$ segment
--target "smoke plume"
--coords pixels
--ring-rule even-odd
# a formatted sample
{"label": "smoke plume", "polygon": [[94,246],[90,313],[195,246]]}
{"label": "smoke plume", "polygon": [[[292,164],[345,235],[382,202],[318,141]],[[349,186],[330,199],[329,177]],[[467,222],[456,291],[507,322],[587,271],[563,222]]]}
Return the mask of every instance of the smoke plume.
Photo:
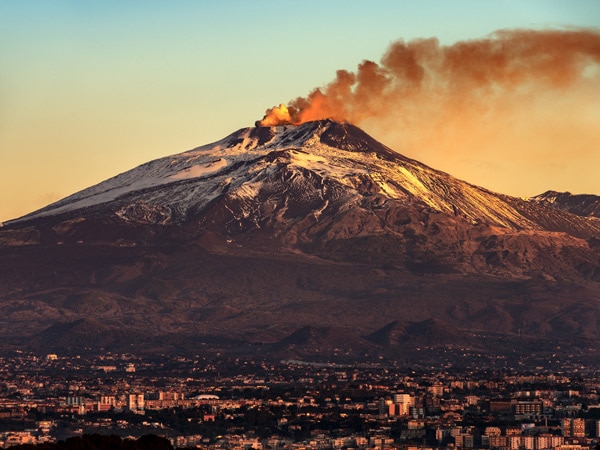
{"label": "smoke plume", "polygon": [[[600,33],[592,30],[500,30],[484,39],[464,41],[445,46],[433,38],[393,42],[379,62],[363,61],[354,72],[339,69],[332,82],[284,105],[269,109],[258,125],[299,124],[307,121],[327,118],[351,122],[364,128],[395,149],[480,184],[476,172],[487,173],[496,166],[501,169],[499,161],[515,158],[532,165],[535,161],[551,173],[560,173],[556,156],[568,150],[578,155],[597,156],[600,145]],[[496,153],[505,156],[502,160],[492,155]]]}

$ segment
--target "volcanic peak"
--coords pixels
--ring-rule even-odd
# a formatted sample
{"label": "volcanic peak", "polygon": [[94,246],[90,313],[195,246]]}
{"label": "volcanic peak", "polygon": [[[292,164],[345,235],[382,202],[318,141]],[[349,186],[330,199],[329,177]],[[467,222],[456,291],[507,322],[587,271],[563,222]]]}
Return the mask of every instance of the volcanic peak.
{"label": "volcanic peak", "polygon": [[238,130],[221,141],[194,149],[193,151],[210,148],[220,144],[230,148],[240,145],[246,148],[263,147],[267,148],[280,147],[302,147],[312,144],[320,143],[339,150],[363,153],[374,153],[395,158],[400,155],[373,138],[361,129],[348,122],[337,122],[329,119],[312,121],[297,125],[290,124],[274,126],[259,126],[252,128],[245,128]]}
{"label": "volcanic peak", "polygon": [[[256,186],[283,158],[297,166],[309,165],[311,169],[317,166],[321,169],[344,177],[355,171],[355,167],[341,170],[342,163],[332,163],[331,158],[335,153],[337,160],[347,151],[349,156],[369,153],[382,159],[399,160],[403,158],[353,125],[326,120],[321,120],[302,124],[265,127],[243,128],[218,141],[178,154],[153,160],[89,188],[83,190],[21,218],[8,222],[8,224],[106,204],[122,203],[120,210],[129,210],[132,203],[139,203],[141,196],[144,204],[159,204],[159,200],[163,201],[161,208],[173,208],[184,216],[191,201],[196,206],[205,205],[223,193]],[[167,185],[173,188],[171,194],[165,195]]]}

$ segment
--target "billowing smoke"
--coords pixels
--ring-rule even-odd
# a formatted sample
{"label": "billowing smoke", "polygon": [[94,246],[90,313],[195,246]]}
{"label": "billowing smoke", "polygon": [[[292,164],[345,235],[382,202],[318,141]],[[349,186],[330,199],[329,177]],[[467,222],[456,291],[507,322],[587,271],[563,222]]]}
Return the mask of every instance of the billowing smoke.
{"label": "billowing smoke", "polygon": [[326,118],[351,122],[362,127],[395,149],[480,184],[490,180],[477,181],[476,172],[486,173],[497,160],[488,156],[501,151],[506,158],[534,161],[559,175],[555,154],[570,151],[580,155],[584,152],[596,155],[600,152],[600,33],[596,31],[575,29],[571,30],[510,30],[498,31],[484,39],[457,42],[449,46],[441,45],[435,38],[393,42],[379,62],[363,61],[354,72],[339,70],[334,80],[324,87],[316,89],[309,94],[268,110],[260,125],[295,124]]}

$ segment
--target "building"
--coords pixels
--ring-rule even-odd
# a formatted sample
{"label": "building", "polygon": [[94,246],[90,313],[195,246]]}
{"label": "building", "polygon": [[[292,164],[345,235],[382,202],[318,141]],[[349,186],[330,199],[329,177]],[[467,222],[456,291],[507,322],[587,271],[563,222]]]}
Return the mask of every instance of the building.
{"label": "building", "polygon": [[543,404],[542,400],[513,400],[511,403],[511,409],[516,419],[540,420],[543,413]]}
{"label": "building", "polygon": [[144,394],[136,393],[132,393],[127,396],[127,408],[131,411],[143,414],[145,409],[145,405]]}
{"label": "building", "polygon": [[561,423],[562,427],[562,432],[564,437],[579,438],[585,437],[585,420],[581,418],[564,418]]}

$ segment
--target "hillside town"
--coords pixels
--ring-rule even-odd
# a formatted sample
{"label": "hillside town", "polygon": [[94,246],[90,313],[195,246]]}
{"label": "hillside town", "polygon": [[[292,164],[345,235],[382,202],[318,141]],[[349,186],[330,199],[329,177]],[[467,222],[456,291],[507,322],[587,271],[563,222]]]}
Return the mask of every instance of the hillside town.
{"label": "hillside town", "polygon": [[498,369],[409,368],[377,363],[356,366],[291,360],[274,362],[248,360],[218,355],[211,357],[137,357],[131,354],[75,355],[13,353],[0,358],[0,447],[57,442],[73,436],[96,434],[136,438],[150,433],[169,439],[174,448],[231,449],[379,449],[477,448],[514,450],[577,449],[596,448],[600,435],[600,383],[597,372],[583,367],[556,367],[555,371]]}

